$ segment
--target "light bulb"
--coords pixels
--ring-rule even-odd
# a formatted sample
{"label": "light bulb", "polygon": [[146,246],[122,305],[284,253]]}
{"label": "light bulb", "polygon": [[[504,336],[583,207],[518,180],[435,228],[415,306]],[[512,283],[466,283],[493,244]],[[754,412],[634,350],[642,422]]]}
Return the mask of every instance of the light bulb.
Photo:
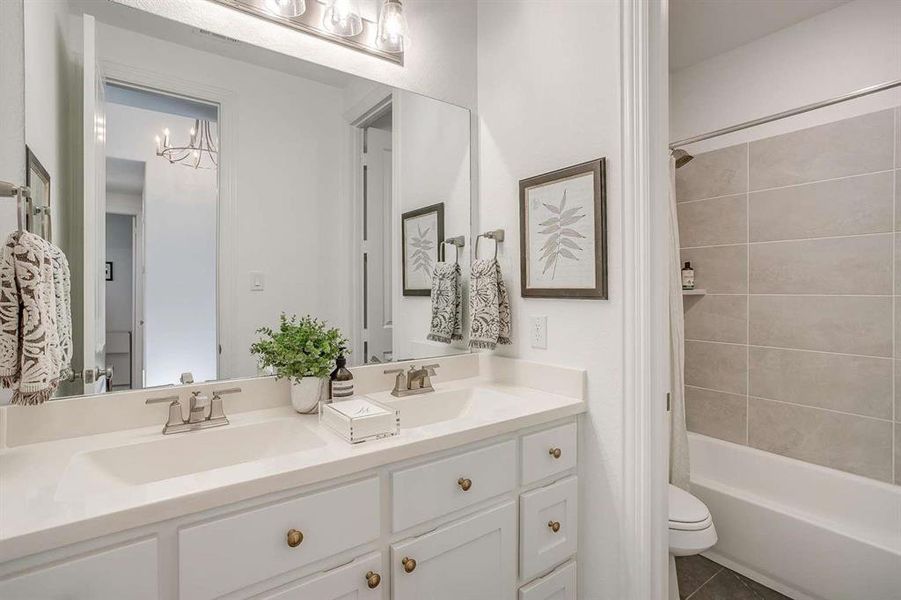
{"label": "light bulb", "polygon": [[401,0],[385,0],[379,14],[376,42],[379,48],[389,53],[402,53],[409,45],[409,38],[404,10]]}
{"label": "light bulb", "polygon": [[305,12],[306,8],[305,0],[265,0],[266,9],[279,16],[290,18],[300,16]]}
{"label": "light bulb", "polygon": [[330,0],[323,16],[323,27],[328,31],[334,34],[344,37],[350,37],[358,35],[363,31],[363,25],[358,4],[356,0]]}

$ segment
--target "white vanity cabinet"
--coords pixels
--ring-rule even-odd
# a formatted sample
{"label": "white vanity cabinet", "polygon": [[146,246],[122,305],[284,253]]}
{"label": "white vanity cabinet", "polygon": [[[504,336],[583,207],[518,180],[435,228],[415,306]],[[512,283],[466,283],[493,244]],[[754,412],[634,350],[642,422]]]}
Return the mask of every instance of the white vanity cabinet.
{"label": "white vanity cabinet", "polygon": [[459,520],[414,539],[393,544],[391,549],[393,589],[393,600],[420,600],[426,598],[433,600],[507,600],[515,597],[516,563],[515,507],[511,500],[499,506]]}
{"label": "white vanity cabinet", "polygon": [[5,600],[100,600],[124,598],[131,600],[348,600],[575,600],[578,517],[577,428],[575,417],[393,463],[381,465],[333,480],[283,491],[149,525],[0,564],[0,599]]}

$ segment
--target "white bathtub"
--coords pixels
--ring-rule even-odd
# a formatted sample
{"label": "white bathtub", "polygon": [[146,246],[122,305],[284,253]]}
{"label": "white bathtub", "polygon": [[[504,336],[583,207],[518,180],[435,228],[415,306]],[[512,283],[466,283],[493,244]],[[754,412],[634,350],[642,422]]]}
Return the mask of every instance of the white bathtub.
{"label": "white bathtub", "polygon": [[710,509],[720,541],[706,556],[798,600],[901,600],[901,487],[888,484],[696,434],[689,434],[692,476],[692,493],[701,498]]}

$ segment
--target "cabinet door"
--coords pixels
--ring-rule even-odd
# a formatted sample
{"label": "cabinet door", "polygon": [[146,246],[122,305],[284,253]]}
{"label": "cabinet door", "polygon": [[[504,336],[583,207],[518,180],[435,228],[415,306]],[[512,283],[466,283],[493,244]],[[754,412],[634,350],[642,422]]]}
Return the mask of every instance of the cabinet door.
{"label": "cabinet door", "polygon": [[570,561],[549,574],[522,587],[519,594],[519,600],[577,600],[577,574],[575,561]]}
{"label": "cabinet door", "polygon": [[107,599],[158,600],[157,542],[154,538],[128,545],[94,553],[0,581],[0,597],[4,600],[92,600]]}
{"label": "cabinet door", "polygon": [[511,501],[497,507],[460,520],[411,540],[392,545],[392,565],[393,600],[501,600],[515,598],[516,580],[515,509]]}
{"label": "cabinet door", "polygon": [[262,595],[259,600],[377,600],[381,598],[386,584],[382,579],[381,567],[382,562],[380,553],[374,553],[326,572],[311,576],[278,591]]}

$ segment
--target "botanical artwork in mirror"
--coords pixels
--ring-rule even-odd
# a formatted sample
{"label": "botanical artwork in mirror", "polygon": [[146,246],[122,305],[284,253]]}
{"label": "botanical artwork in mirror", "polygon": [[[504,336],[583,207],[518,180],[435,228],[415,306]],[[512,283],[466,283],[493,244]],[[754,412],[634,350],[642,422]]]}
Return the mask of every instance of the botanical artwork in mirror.
{"label": "botanical artwork in mirror", "polygon": [[[259,328],[278,328],[281,314],[309,316],[337,329],[347,340],[347,366],[468,352],[464,343],[441,344],[430,339],[429,283],[445,228],[453,236],[470,237],[470,112],[464,108],[319,65],[243,44],[225,44],[216,35],[118,3],[50,0],[25,3],[25,119],[45,126],[25,128],[25,141],[42,159],[29,152],[29,183],[37,206],[46,205],[46,231],[67,257],[71,273],[72,376],[60,382],[54,398],[208,381],[271,375],[273,371],[250,348],[262,339]],[[260,24],[257,17],[238,10],[227,12],[234,25]],[[0,235],[16,231],[16,218],[0,212]],[[96,56],[95,70],[79,67],[83,56]],[[460,270],[469,271],[469,252],[460,252]],[[10,401],[0,389],[0,405]]]}
{"label": "botanical artwork in mirror", "polygon": [[605,162],[602,158],[520,181],[521,269],[521,293],[523,297],[589,298],[607,299],[606,262],[606,238]]}
{"label": "botanical artwork in mirror", "polygon": [[440,242],[444,240],[444,203],[440,203],[402,214],[403,295],[408,296],[428,296],[431,290],[433,270],[439,259]]}

